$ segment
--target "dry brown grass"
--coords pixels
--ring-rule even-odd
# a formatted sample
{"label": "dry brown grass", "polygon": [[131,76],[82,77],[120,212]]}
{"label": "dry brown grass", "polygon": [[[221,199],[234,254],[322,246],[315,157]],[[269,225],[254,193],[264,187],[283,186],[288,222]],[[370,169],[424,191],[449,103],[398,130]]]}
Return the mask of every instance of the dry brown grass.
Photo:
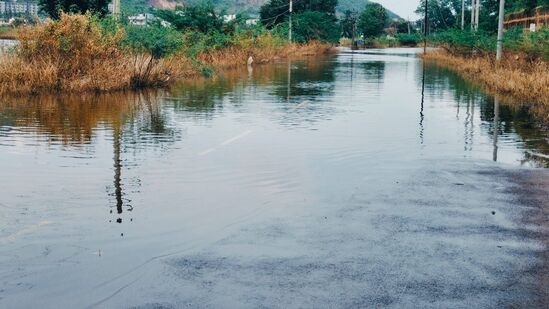
{"label": "dry brown grass", "polygon": [[244,46],[232,47],[221,50],[214,51],[203,53],[198,56],[198,60],[204,63],[207,63],[220,68],[231,68],[246,65],[248,58],[252,56],[255,64],[262,64],[271,62],[280,59],[306,57],[326,54],[334,52],[333,46],[317,42],[312,42],[304,44],[293,44],[278,46]]}
{"label": "dry brown grass", "polygon": [[[48,21],[39,25],[20,29],[17,37],[20,43],[15,53],[4,55],[0,58],[0,94],[26,94],[50,92],[102,92],[127,89],[131,87],[132,78],[137,74],[137,68],[143,60],[137,61],[118,47],[118,43],[124,33],[120,31],[110,35],[101,32],[98,26],[88,16],[80,15],[63,15],[58,22]],[[161,61],[150,75],[149,80],[150,85],[162,84],[166,82],[175,67],[170,61]]]}
{"label": "dry brown grass", "polygon": [[528,61],[526,58],[519,55],[508,55],[500,64],[496,64],[493,58],[483,57],[466,58],[459,56],[451,55],[444,51],[437,51],[426,54],[423,58],[427,61],[443,65],[456,71],[466,79],[479,83],[489,92],[502,97],[503,101],[515,104],[527,104],[534,113],[544,122],[549,122],[549,63],[540,60],[534,61]]}
{"label": "dry brown grass", "polygon": [[[115,33],[105,33],[90,16],[64,14],[58,22],[49,21],[35,26],[20,29],[17,35],[20,44],[15,53],[0,55],[0,95],[17,95],[49,93],[109,92],[136,88],[165,86],[178,80],[202,74],[201,69],[182,52],[174,56],[156,61],[154,67],[144,75],[143,68],[149,62],[150,56],[142,54],[133,54],[121,48],[120,42],[125,33],[121,29]],[[315,42],[302,45],[282,45],[267,34],[259,38],[249,39],[243,38],[242,42],[237,46],[199,54],[196,60],[217,69],[246,65],[249,56],[253,56],[256,63],[264,63],[281,58],[314,55],[330,51],[332,47]],[[135,80],[140,80],[137,86]]]}

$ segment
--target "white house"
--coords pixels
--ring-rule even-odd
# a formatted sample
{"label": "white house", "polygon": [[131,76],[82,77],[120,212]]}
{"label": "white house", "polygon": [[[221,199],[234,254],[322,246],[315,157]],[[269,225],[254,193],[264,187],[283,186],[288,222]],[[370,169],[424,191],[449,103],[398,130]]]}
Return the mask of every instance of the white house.
{"label": "white house", "polygon": [[38,3],[31,1],[0,1],[0,14],[10,14],[19,15],[23,14],[32,15],[37,15],[39,11]]}

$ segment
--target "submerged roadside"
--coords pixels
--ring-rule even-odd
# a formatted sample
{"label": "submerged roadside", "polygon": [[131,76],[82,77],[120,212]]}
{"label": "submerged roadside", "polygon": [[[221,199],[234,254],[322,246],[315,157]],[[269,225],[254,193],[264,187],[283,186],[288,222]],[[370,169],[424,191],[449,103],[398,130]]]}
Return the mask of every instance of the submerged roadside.
{"label": "submerged roadside", "polygon": [[514,106],[526,107],[546,126],[549,122],[549,30],[543,28],[535,32],[526,32],[521,28],[507,29],[503,38],[504,56],[500,61],[496,61],[496,38],[493,34],[482,31],[471,31],[451,30],[432,35],[429,39],[432,44],[441,49],[424,55],[424,59],[428,62],[436,63],[455,71],[463,77],[478,84],[488,92],[495,96],[502,102]]}
{"label": "submerged roadside", "polygon": [[[496,64],[494,60],[488,56],[468,57],[452,54],[446,51],[440,50],[430,52],[423,56],[425,61],[438,64],[449,68],[455,71],[463,77],[471,81],[478,83],[487,91],[495,95],[498,95],[503,102],[514,102],[513,104],[524,104],[528,106],[531,112],[545,124],[549,123],[549,63],[541,60],[531,61],[522,58],[518,55],[508,55],[500,64]],[[513,100],[506,100],[508,98]]]}

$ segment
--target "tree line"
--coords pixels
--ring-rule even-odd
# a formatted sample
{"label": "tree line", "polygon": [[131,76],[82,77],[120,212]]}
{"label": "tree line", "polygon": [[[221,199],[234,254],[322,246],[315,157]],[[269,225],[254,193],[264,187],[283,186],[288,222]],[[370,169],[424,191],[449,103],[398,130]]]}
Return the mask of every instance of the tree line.
{"label": "tree line", "polygon": [[[439,32],[461,27],[462,13],[462,0],[428,0],[428,7],[429,15],[428,30],[431,32]],[[480,3],[481,6],[479,18],[479,26],[478,30],[490,33],[495,33],[497,29],[499,6],[500,0],[481,0]],[[528,15],[533,14],[535,9],[539,7],[545,7],[549,8],[549,0],[506,0],[506,12],[509,13],[520,11]],[[471,0],[466,0],[465,21],[468,26],[471,16]],[[421,0],[416,12],[420,16],[425,16],[425,0]],[[424,19],[418,21],[423,25]]]}

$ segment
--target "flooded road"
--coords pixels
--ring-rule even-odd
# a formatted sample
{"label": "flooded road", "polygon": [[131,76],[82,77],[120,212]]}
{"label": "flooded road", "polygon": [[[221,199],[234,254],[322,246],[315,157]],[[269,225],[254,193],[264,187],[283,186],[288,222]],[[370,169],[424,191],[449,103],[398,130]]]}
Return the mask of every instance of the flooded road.
{"label": "flooded road", "polygon": [[217,79],[189,81],[170,90],[105,96],[39,97],[0,101],[0,308],[290,308],[443,307],[460,308],[543,307],[548,304],[548,258],[549,148],[547,132],[539,130],[525,110],[512,110],[445,69],[423,65],[412,50],[398,49],[287,62],[228,73]]}

